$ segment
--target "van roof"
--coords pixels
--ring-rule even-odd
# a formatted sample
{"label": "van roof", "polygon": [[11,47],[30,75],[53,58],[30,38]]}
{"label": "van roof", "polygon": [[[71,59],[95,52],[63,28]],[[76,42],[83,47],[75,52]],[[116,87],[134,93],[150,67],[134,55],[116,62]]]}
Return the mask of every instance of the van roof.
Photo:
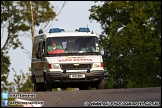
{"label": "van roof", "polygon": [[63,36],[61,37],[68,36],[97,36],[97,34],[89,32],[84,32],[70,31],[65,31],[67,32],[63,32],[51,33],[44,33],[36,35],[35,37],[44,36],[46,36],[46,38],[51,37],[59,37]]}

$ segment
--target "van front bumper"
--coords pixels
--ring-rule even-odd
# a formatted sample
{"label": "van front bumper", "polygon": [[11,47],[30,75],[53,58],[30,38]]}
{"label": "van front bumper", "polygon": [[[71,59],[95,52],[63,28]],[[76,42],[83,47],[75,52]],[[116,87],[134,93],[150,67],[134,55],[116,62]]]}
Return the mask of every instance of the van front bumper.
{"label": "van front bumper", "polygon": [[[65,73],[61,72],[45,72],[45,76],[46,80],[50,83],[65,83],[80,82],[98,82],[102,80],[104,76],[104,71],[102,70],[97,70],[93,71],[89,72],[91,73],[85,72],[69,72]],[[85,74],[85,78],[69,78],[69,75],[73,75],[74,74]]]}

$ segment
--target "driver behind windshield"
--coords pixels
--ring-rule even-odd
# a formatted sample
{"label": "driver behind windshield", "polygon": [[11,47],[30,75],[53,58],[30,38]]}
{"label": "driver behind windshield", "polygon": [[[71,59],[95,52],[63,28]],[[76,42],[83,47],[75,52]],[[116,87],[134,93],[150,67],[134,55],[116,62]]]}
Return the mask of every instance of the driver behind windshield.
{"label": "driver behind windshield", "polygon": [[61,45],[57,45],[56,42],[52,42],[52,45],[50,47],[49,45],[47,51],[50,52],[52,52],[57,49],[63,49]]}
{"label": "driver behind windshield", "polygon": [[95,48],[91,46],[92,45],[88,42],[86,42],[85,47],[83,47],[82,46],[81,51],[92,52],[96,52]]}

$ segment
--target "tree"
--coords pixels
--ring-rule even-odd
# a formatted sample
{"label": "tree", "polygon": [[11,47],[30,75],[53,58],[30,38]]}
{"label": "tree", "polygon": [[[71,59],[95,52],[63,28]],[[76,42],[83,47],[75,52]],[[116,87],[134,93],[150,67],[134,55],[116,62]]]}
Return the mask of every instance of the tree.
{"label": "tree", "polygon": [[[40,29],[44,30],[42,31],[47,31],[43,29],[49,28],[48,27],[48,25],[50,25],[54,18],[59,15],[62,10],[67,2],[65,1],[64,1],[62,6],[60,10],[57,14],[53,11],[54,7],[52,6],[50,6],[50,2],[48,1],[38,1],[28,2],[24,1],[26,2],[19,2],[20,6],[24,7],[21,9],[25,10],[24,12],[24,16],[26,16],[26,18],[30,27],[31,27],[31,34],[30,38],[32,39],[32,48],[33,50],[33,45],[35,33],[35,26],[39,26],[41,23],[42,25]],[[23,89],[26,85],[30,85],[31,81],[28,80],[30,80],[30,76],[27,80],[26,84],[25,82]],[[23,50],[27,51],[25,53],[29,55],[29,56],[31,60],[31,54],[32,56],[31,52],[25,49]]]}
{"label": "tree", "polygon": [[[22,46],[21,42],[19,40],[18,35],[20,31],[22,31],[24,32],[29,30],[29,27],[24,23],[24,19],[19,10],[17,7],[17,5],[12,1],[1,1],[1,39],[2,41],[2,38],[4,43],[1,47],[1,62],[1,90],[5,90],[6,92],[8,83],[7,79],[9,72],[10,71],[8,67],[9,67],[11,63],[10,64],[10,59],[8,55],[7,55],[10,48],[16,49],[17,47]],[[4,31],[7,35],[5,37],[7,39],[4,39]]]}
{"label": "tree", "polygon": [[[50,2],[48,1],[20,1],[16,3],[21,7],[20,10],[25,19],[27,24],[30,28],[31,32],[31,36],[28,36],[32,39],[32,43],[31,43],[33,47],[34,37],[35,26],[39,26],[42,23],[47,23],[51,21],[56,17],[56,13],[53,10],[54,6],[50,5]],[[31,58],[31,54],[30,51],[28,51],[25,49],[26,52],[24,53],[27,53]]]}
{"label": "tree", "polygon": [[[4,34],[3,33],[7,31],[7,36],[5,36],[6,39],[4,43],[1,48],[1,61],[3,61],[1,65],[1,79],[2,77],[1,84],[1,90],[3,89],[7,90],[7,80],[8,74],[10,70],[7,68],[11,65],[10,64],[9,56],[7,56],[8,52],[11,47],[14,49],[18,48],[16,47],[21,47],[23,50],[23,46],[19,40],[18,36],[20,36],[22,30],[23,33],[30,30],[32,25],[30,24],[32,23],[30,11],[30,6],[28,1],[2,1],[1,4],[1,32],[2,30],[1,39],[2,40]],[[39,26],[40,24],[41,23],[48,22],[53,19],[54,19],[56,15],[54,11],[53,10],[54,7],[50,5],[49,1],[33,1],[32,4],[33,10],[34,8],[33,14],[34,22],[34,26]]]}
{"label": "tree", "polygon": [[[20,74],[18,75],[14,69],[12,70],[16,73],[14,75],[15,79],[14,77],[14,82],[12,82],[12,85],[14,85],[14,92],[31,92],[32,90],[32,83],[30,79],[31,73],[31,72],[26,73],[25,75],[24,71],[23,73],[21,69],[20,71]],[[29,70],[30,72],[30,69]]]}
{"label": "tree", "polygon": [[[108,81],[110,85],[114,88],[119,88],[142,87],[146,87],[161,86],[161,2],[157,1],[102,1],[104,5],[92,6],[90,10],[91,13],[89,19],[91,20],[95,20],[100,23],[103,30],[100,36],[100,44],[104,49],[109,51],[109,54],[107,58],[104,58],[105,67],[108,72],[109,76]],[[160,75],[160,78],[156,77]]]}
{"label": "tree", "polygon": [[[32,47],[33,45],[34,39],[34,35],[39,32],[37,31],[39,30],[35,30],[35,26],[39,26],[41,27],[40,30],[44,31],[44,32],[48,30],[45,30],[50,28],[47,26],[51,26],[52,22],[56,17],[57,16],[59,15],[67,2],[68,1],[64,1],[62,6],[58,13],[57,14],[53,11],[54,7],[55,6],[51,6],[49,1],[31,1],[33,2],[29,1],[30,2],[26,1],[21,2],[23,1],[19,2],[20,6],[24,8],[22,8],[22,13],[24,10],[24,13],[23,13],[27,20],[28,24],[31,28],[31,35],[29,36],[32,40]],[[29,50],[28,52],[25,48],[24,50],[26,51],[25,53],[29,55],[30,59],[32,54],[31,54]],[[36,31],[36,33],[34,32]]]}
{"label": "tree", "polygon": [[15,83],[13,82],[9,82],[8,85],[8,89],[7,87],[8,91],[9,92],[15,92]]}
{"label": "tree", "polygon": [[32,92],[33,90],[33,86],[31,80],[31,72],[29,72],[25,74],[26,78],[25,80],[24,78],[25,81],[19,91],[20,92]]}
{"label": "tree", "polygon": [[[13,67],[12,70],[13,70],[15,74],[14,75],[14,82],[9,82],[8,85],[8,92],[31,92],[33,87],[32,88],[32,83],[30,79],[31,72],[28,72],[26,74],[21,70],[20,69],[20,74],[18,75],[14,69]],[[28,70],[30,71],[30,69]]]}

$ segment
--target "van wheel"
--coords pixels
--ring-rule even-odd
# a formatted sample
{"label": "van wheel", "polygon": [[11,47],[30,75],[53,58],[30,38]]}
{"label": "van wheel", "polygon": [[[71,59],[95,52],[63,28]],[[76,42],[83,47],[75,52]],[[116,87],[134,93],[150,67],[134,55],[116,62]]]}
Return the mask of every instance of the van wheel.
{"label": "van wheel", "polygon": [[97,89],[104,89],[104,80],[103,78],[99,84],[98,83]]}
{"label": "van wheel", "polygon": [[62,90],[66,90],[68,88],[66,87],[61,87]]}
{"label": "van wheel", "polygon": [[34,91],[36,92],[40,91],[44,91],[44,87],[42,83],[34,83]]}
{"label": "van wheel", "polygon": [[45,79],[44,84],[45,91],[52,91],[52,85],[46,80]]}
{"label": "van wheel", "polygon": [[32,80],[34,84],[33,83],[33,88],[35,92],[41,91],[45,91],[44,84],[45,83],[37,83],[35,78],[35,74],[33,74],[31,80],[32,78]]}
{"label": "van wheel", "polygon": [[35,81],[35,76],[33,75],[32,74],[30,78],[32,83],[36,82]]}
{"label": "van wheel", "polygon": [[34,83],[34,91],[37,92],[39,91],[39,88],[37,83]]}
{"label": "van wheel", "polygon": [[83,87],[79,87],[79,90],[92,90],[91,86],[81,86]]}
{"label": "van wheel", "polygon": [[79,87],[79,90],[88,90],[88,87],[84,86],[86,87]]}

